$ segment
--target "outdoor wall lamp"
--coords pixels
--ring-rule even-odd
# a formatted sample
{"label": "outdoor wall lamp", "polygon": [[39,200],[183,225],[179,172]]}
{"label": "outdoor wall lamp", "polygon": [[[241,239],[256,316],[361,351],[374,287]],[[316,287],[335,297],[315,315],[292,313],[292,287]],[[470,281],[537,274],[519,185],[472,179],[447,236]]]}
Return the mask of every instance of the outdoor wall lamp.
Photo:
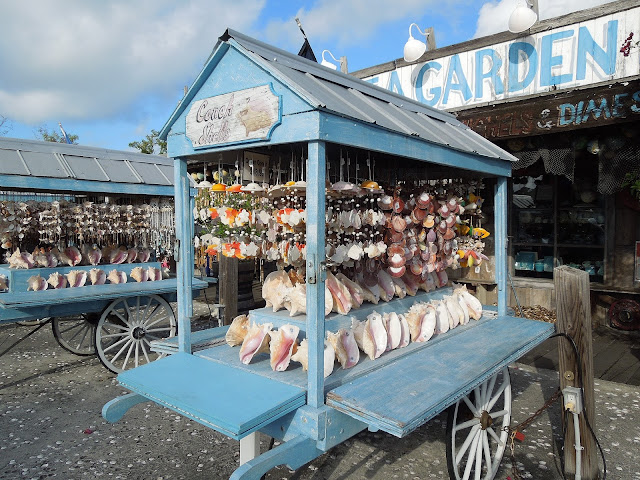
{"label": "outdoor wall lamp", "polygon": [[412,23],[409,28],[409,38],[404,47],[404,60],[407,62],[413,62],[417,60],[424,54],[427,49],[427,44],[421,41],[414,38],[411,33],[411,27],[415,25],[419,32],[426,37],[428,37],[428,31],[423,32],[416,23]]}
{"label": "outdoor wall lamp", "polygon": [[525,5],[520,5],[511,13],[508,23],[508,30],[513,33],[520,33],[529,30],[535,23],[538,19],[539,14],[538,9],[538,0],[525,0]]}
{"label": "outdoor wall lamp", "polygon": [[340,70],[344,73],[348,73],[347,60],[346,56],[341,57],[339,61],[330,51],[325,49],[322,53],[322,58],[321,65],[336,71],[339,68],[334,64],[325,59],[325,53],[328,53],[332,57],[334,61],[339,62],[340,66]]}

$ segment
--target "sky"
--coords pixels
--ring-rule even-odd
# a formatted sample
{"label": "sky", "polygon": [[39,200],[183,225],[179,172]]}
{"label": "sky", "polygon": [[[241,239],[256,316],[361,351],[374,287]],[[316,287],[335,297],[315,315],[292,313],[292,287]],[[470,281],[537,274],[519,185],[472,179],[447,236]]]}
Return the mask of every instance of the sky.
{"label": "sky", "polygon": [[[152,129],[160,130],[183,95],[184,87],[192,84],[221,35],[228,27],[296,54],[304,40],[294,20],[299,17],[318,60],[326,48],[337,58],[347,56],[350,72],[400,58],[412,21],[421,28],[434,27],[437,48],[506,30],[510,12],[526,0],[483,1],[479,0],[179,0],[65,0],[54,2],[47,0],[3,1],[0,25],[0,116],[7,118],[0,130],[7,137],[38,139],[37,130],[41,127],[59,133],[58,122],[62,124],[67,133],[79,135],[78,144],[125,150],[130,142],[143,139]],[[540,18],[545,19],[602,4],[608,0],[539,0]]]}

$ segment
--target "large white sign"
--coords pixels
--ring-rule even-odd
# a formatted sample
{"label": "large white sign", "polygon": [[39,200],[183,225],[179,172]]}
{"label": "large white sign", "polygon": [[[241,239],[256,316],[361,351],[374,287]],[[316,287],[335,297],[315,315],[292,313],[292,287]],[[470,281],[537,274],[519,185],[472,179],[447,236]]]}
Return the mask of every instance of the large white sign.
{"label": "large white sign", "polygon": [[186,118],[186,134],[195,148],[232,143],[236,143],[268,139],[274,127],[280,123],[280,96],[274,94],[269,84],[257,87],[233,92],[199,100],[193,103]]}
{"label": "large white sign", "polygon": [[434,107],[442,109],[451,109],[562,89],[566,89],[640,75],[640,48],[635,44],[640,38],[640,7],[587,21],[558,28],[494,45],[403,67],[364,79],[374,84]]}

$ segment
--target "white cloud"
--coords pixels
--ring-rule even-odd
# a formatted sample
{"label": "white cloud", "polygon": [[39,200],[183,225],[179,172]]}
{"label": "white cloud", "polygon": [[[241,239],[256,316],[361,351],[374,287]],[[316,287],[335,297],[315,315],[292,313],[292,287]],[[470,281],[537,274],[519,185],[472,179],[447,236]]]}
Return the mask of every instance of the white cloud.
{"label": "white cloud", "polygon": [[[512,11],[519,5],[525,5],[526,0],[501,0],[498,2],[490,2],[486,3],[481,7],[474,36],[476,38],[506,31],[509,17]],[[608,3],[613,0],[539,0],[539,11],[541,20],[552,18],[573,12],[590,8],[603,4]]]}
{"label": "white cloud", "polygon": [[106,118],[123,111],[142,95],[154,93],[175,99],[181,86],[193,81],[187,75],[197,73],[226,26],[246,31],[258,17],[267,0],[194,0],[177,2],[169,0],[113,0],[106,2],[32,0],[28,2],[5,2],[0,20],[0,63],[2,70],[0,78],[0,113],[14,120],[33,124],[53,118],[72,119]]}

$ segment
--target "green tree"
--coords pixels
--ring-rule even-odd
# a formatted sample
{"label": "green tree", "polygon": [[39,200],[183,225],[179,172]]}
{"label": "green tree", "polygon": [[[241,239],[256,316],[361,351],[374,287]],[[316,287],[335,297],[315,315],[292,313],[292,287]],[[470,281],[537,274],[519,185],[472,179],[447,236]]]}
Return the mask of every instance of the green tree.
{"label": "green tree", "polygon": [[129,146],[138,150],[142,153],[148,154],[152,154],[157,153],[161,155],[166,155],[167,151],[167,144],[166,140],[161,140],[159,137],[159,132],[153,129],[152,129],[150,134],[147,134],[145,138],[140,141],[136,141],[129,143]]}
{"label": "green tree", "polygon": [[[59,134],[54,130],[49,131],[49,130],[46,126],[42,126],[37,129],[36,136],[40,138],[45,141],[53,142],[58,143],[66,143],[64,137],[60,134]],[[78,135],[72,134],[67,133],[68,138],[73,144],[77,144]]]}

